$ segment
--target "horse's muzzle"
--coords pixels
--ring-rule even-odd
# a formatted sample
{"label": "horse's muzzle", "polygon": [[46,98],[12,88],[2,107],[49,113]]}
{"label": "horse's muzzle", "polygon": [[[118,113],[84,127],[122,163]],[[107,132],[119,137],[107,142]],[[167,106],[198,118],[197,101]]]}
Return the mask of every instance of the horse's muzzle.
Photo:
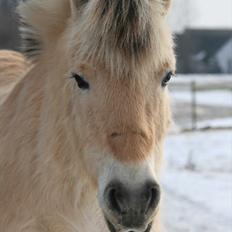
{"label": "horse's muzzle", "polygon": [[[116,230],[116,229],[112,223],[110,223],[106,218],[107,225],[110,231],[111,232],[118,232],[118,230]],[[152,223],[150,223],[147,227],[145,231],[141,231],[144,232],[150,232],[150,231],[152,227]],[[128,229],[124,231],[129,232],[136,232],[139,230],[134,230],[134,231],[129,229],[128,231]]]}
{"label": "horse's muzzle", "polygon": [[152,216],[154,215],[160,199],[160,190],[159,186],[155,182],[151,182],[144,184],[141,188],[132,190],[120,183],[121,182],[114,181],[109,184],[105,190],[104,196],[106,203],[107,209],[105,209],[105,215],[108,226],[111,232],[116,232],[120,231],[125,232],[149,232],[151,228],[151,224]]}

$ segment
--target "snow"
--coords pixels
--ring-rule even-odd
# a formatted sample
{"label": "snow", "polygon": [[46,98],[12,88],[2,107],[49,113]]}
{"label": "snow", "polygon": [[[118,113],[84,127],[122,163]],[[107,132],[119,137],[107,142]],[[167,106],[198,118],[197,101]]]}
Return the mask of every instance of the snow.
{"label": "snow", "polygon": [[165,209],[164,216],[166,220],[166,225],[169,231],[176,232],[232,232],[232,131],[224,130],[219,131],[199,132],[171,135],[166,142],[166,169],[164,173],[162,181],[165,192]]}
{"label": "snow", "polygon": [[[232,51],[232,37],[227,43],[223,45],[223,47],[219,50],[215,56],[219,65],[222,69],[224,73],[231,73],[232,61],[231,57]],[[232,20],[231,23],[232,25]]]}
{"label": "snow", "polygon": [[[216,90],[218,91],[211,91],[203,92],[205,91],[199,92],[201,91],[197,92],[196,96],[196,100],[197,104],[203,105],[218,106],[225,106],[232,107],[232,91]],[[187,103],[191,103],[192,99],[192,95],[190,91],[182,91],[180,92],[174,92],[170,95],[173,97],[173,101],[181,101]]]}
{"label": "snow", "polygon": [[198,122],[197,127],[201,129],[202,128],[228,128],[228,127],[232,128],[232,117],[229,118],[217,119],[201,121],[202,122]]}
{"label": "snow", "polygon": [[[165,148],[165,166],[162,176],[162,182],[164,197],[163,215],[167,232],[232,232],[232,90],[232,76],[218,75],[182,75],[176,78],[170,86],[170,92],[175,119],[176,127],[171,132],[166,141]],[[190,84],[194,81],[196,85],[197,119],[197,128],[213,128],[208,130],[181,132],[190,127],[188,123],[189,120],[191,125],[191,102],[192,98]]]}
{"label": "snow", "polygon": [[166,146],[166,150],[168,161],[167,166],[179,170],[186,169],[190,163],[194,166],[194,170],[201,172],[205,171],[212,172],[232,172],[232,131],[225,131],[215,131],[186,133],[175,135],[170,135],[167,141]]}
{"label": "snow", "polygon": [[172,81],[170,84],[174,86],[177,85],[188,85],[195,81],[200,86],[204,85],[202,86],[208,87],[212,84],[220,86],[223,85],[221,86],[227,87],[228,84],[229,86],[229,88],[232,89],[232,74],[190,74],[177,74],[175,78],[174,77]]}
{"label": "snow", "polygon": [[[231,200],[232,196],[231,189],[232,187],[230,183],[231,179],[231,176],[223,174],[218,176],[216,175],[205,177],[201,174],[193,173],[177,173],[173,172],[165,179],[169,184],[165,189],[166,193],[165,200],[165,214],[167,231],[176,232],[231,232],[232,226],[232,205]],[[169,183],[176,183],[172,185]]]}

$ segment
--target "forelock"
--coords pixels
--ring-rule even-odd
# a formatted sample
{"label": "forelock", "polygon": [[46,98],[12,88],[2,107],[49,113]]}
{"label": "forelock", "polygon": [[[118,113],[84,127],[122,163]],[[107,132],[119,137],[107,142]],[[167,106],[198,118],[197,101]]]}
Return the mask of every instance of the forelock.
{"label": "forelock", "polygon": [[124,74],[133,70],[147,68],[146,63],[152,64],[154,57],[158,60],[157,65],[161,65],[166,63],[169,61],[163,59],[162,54],[170,52],[172,48],[171,34],[167,29],[162,12],[163,6],[159,1],[133,0],[100,0],[96,1],[89,1],[84,10],[81,16],[79,16],[71,29],[75,32],[71,42],[73,51],[80,60],[87,61],[97,61],[104,65],[112,72],[119,75]]}

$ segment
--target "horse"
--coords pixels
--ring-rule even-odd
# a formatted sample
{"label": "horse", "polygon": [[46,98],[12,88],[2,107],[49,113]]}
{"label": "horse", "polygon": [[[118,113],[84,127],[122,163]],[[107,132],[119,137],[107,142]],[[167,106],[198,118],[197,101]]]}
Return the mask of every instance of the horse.
{"label": "horse", "polygon": [[[153,232],[162,230],[161,213],[162,188],[159,179],[163,156],[163,145],[171,120],[167,85],[175,71],[175,56],[172,36],[166,20],[171,0],[66,0],[32,0],[21,2],[17,9],[21,19],[22,49],[28,60],[28,69],[21,79],[21,76],[0,106],[0,232],[18,231],[23,232]],[[10,68],[6,70],[0,66],[2,75],[7,76]],[[17,68],[14,68],[14,75],[17,75]]]}
{"label": "horse", "polygon": [[0,104],[4,101],[15,85],[24,75],[29,66],[29,63],[23,55],[19,53],[14,51],[0,50],[0,71],[1,69],[0,76]]}

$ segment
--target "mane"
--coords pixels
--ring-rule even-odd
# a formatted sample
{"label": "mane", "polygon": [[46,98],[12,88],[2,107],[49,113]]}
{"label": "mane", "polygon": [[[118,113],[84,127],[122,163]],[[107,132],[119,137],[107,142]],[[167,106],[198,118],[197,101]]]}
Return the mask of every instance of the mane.
{"label": "mane", "polygon": [[28,58],[31,60],[32,60],[39,55],[42,50],[42,42],[38,33],[35,29],[28,24],[23,20],[25,19],[21,18],[21,24],[20,28],[21,36],[22,42],[21,40],[21,45],[20,49],[23,54]]}
{"label": "mane", "polygon": [[146,53],[152,47],[151,43],[152,37],[152,15],[150,3],[143,0],[133,1],[135,0],[123,0],[113,1],[103,0],[101,1],[97,1],[95,6],[92,9],[96,12],[89,12],[91,18],[90,21],[95,22],[95,30],[94,34],[98,35],[96,29],[100,35],[99,44],[108,44],[114,51],[119,49],[126,57],[131,58],[134,56],[137,58],[141,53]]}
{"label": "mane", "polygon": [[[29,58],[36,59],[43,51],[49,42],[54,41],[56,37],[69,28],[69,32],[73,35],[70,42],[72,50],[72,55],[83,61],[89,61],[98,62],[108,67],[112,71],[116,71],[124,72],[129,69],[132,70],[152,59],[155,52],[160,59],[160,65],[168,62],[162,58],[162,52],[160,52],[162,46],[172,50],[172,43],[169,34],[161,30],[163,23],[163,15],[165,11],[169,6],[170,0],[78,0],[74,0],[76,9],[75,20],[70,20],[72,13],[70,1],[54,0],[43,0],[39,1],[31,0],[20,4],[19,8],[22,24],[21,28],[23,43],[22,47],[23,51]],[[72,26],[68,25],[72,21]],[[165,36],[168,38],[161,38]]]}

